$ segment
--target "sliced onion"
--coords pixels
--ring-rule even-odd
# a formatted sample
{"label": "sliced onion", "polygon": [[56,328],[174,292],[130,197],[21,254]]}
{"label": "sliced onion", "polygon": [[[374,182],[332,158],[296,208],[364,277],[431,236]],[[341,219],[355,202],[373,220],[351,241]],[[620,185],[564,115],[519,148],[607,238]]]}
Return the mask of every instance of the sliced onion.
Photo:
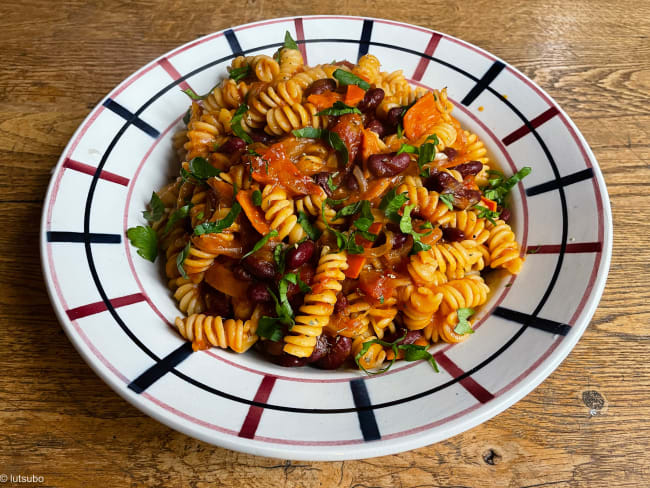
{"label": "sliced onion", "polygon": [[365,192],[368,188],[368,184],[366,179],[360,167],[355,165],[353,170],[353,174],[356,179],[358,184],[361,191],[361,192]]}
{"label": "sliced onion", "polygon": [[369,248],[364,250],[363,256],[367,258],[376,258],[380,257],[389,252],[392,248],[392,232],[388,231],[384,231],[386,236],[386,241],[383,245],[373,248]]}

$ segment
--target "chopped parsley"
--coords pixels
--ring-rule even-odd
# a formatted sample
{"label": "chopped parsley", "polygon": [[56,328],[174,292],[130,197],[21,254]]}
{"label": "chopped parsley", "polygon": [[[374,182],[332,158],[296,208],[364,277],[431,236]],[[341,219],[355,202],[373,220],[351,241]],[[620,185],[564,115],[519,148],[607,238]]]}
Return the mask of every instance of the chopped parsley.
{"label": "chopped parsley", "polygon": [[245,78],[251,74],[251,65],[245,65],[239,68],[234,68],[230,70],[229,77],[236,82],[238,82]]}
{"label": "chopped parsley", "polygon": [[[367,375],[384,373],[390,369],[397,359],[399,351],[404,351],[405,355],[404,360],[409,362],[421,360],[427,360],[435,371],[440,372],[434,357],[427,350],[427,346],[411,344],[399,344],[406,338],[406,334],[392,342],[388,342],[378,339],[374,339],[364,343],[360,351],[355,355],[354,359],[358,367],[364,371]],[[359,362],[373,344],[378,344],[384,347],[390,347],[393,352],[393,358],[388,365],[378,371],[372,372],[365,369]]]}
{"label": "chopped parsley", "polygon": [[197,182],[202,183],[211,177],[218,176],[222,171],[212,166],[204,157],[195,157],[188,163],[188,171],[181,167],[181,176],[184,181],[189,181],[194,180]]}
{"label": "chopped parsley", "polygon": [[328,188],[333,192],[339,187],[333,184],[333,177],[336,177],[339,173],[340,172],[335,172],[335,173],[328,175],[327,184]]}
{"label": "chopped parsley", "polygon": [[525,177],[531,173],[532,169],[526,166],[520,169],[517,173],[506,179],[504,175],[500,171],[490,170],[487,172],[489,177],[487,186],[481,189],[485,197],[496,202],[499,206],[505,206],[505,201],[506,197],[512,188]]}
{"label": "chopped parsley", "polygon": [[423,243],[420,239],[425,236],[431,234],[431,230],[427,233],[419,233],[414,230],[410,214],[415,206],[415,204],[404,206],[403,214],[399,223],[401,233],[412,235],[414,241],[412,251],[411,249],[411,254],[415,254],[422,251],[426,251],[431,249],[430,245]]}
{"label": "chopped parsley", "polygon": [[453,195],[449,194],[439,194],[439,199],[447,206],[449,210],[453,210],[454,200],[454,199]]}
{"label": "chopped parsley", "polygon": [[401,217],[398,212],[408,200],[408,195],[404,193],[398,195],[395,188],[392,188],[382,199],[379,207],[385,214],[387,218],[396,223],[399,223]]}
{"label": "chopped parsley", "polygon": [[157,246],[158,242],[156,233],[150,226],[139,226],[127,229],[127,235],[132,245],[136,247],[138,255],[152,262],[154,262],[157,256]]}
{"label": "chopped parsley", "polygon": [[195,101],[199,101],[204,99],[206,97],[196,94],[192,88],[188,88],[182,91],[184,93],[193,100]]}
{"label": "chopped parsley", "polygon": [[227,215],[221,220],[214,222],[207,222],[197,225],[194,229],[194,235],[200,235],[212,233],[219,233],[228,228],[232,225],[242,209],[240,205],[236,200]]}
{"label": "chopped parsley", "polygon": [[298,211],[297,217],[297,221],[311,240],[316,241],[320,236],[320,230],[314,227],[311,223],[306,213],[302,211]]}
{"label": "chopped parsley", "polygon": [[288,30],[285,33],[284,44],[284,48],[297,50],[299,49],[297,44],[295,40],[291,37],[291,35]]}
{"label": "chopped parsley", "polygon": [[142,213],[144,218],[149,222],[154,222],[159,220],[162,218],[164,211],[164,205],[162,201],[159,197],[156,192],[153,192],[149,203],[150,211],[143,211]]}
{"label": "chopped parsley", "polygon": [[468,320],[469,317],[473,315],[475,311],[470,308],[461,308],[457,310],[458,323],[454,329],[454,332],[460,335],[473,334],[474,332]]}
{"label": "chopped parsley", "polygon": [[301,129],[293,130],[292,133],[295,137],[306,138],[322,139],[328,142],[328,144],[338,152],[341,157],[342,162],[344,166],[347,166],[349,156],[347,147],[338,134],[334,132],[323,129],[318,129],[311,127],[306,127]]}
{"label": "chopped parsley", "polygon": [[361,114],[361,112],[358,108],[349,106],[344,103],[340,101],[336,101],[332,107],[325,109],[321,111],[316,114],[318,116],[324,115],[331,116],[340,116],[346,114],[352,113]]}
{"label": "chopped parsley", "polygon": [[370,84],[364,80],[350,72],[340,69],[334,70],[333,76],[339,83],[340,86],[352,85],[356,85],[366,91],[370,89]]}
{"label": "chopped parsley", "polygon": [[247,144],[251,144],[253,141],[249,134],[246,133],[242,126],[242,119],[244,115],[248,110],[248,106],[244,103],[239,106],[233,116],[231,120],[231,128],[234,134],[245,141]]}
{"label": "chopped parsley", "polygon": [[255,206],[260,206],[262,203],[262,195],[260,191],[259,190],[255,190],[252,194],[252,201]]}
{"label": "chopped parsley", "polygon": [[270,238],[278,236],[278,231],[274,229],[273,229],[266,235],[255,244],[251,251],[242,256],[242,260],[243,259],[252,254],[260,249],[267,243]]}
{"label": "chopped parsley", "polygon": [[177,268],[179,272],[183,278],[188,279],[188,276],[184,268],[183,264],[189,254],[190,248],[190,242],[188,242],[181,252],[178,253],[176,261]]}
{"label": "chopped parsley", "polygon": [[478,211],[478,218],[484,218],[494,225],[496,225],[496,220],[499,216],[499,212],[490,210],[488,208],[478,204],[474,206]]}
{"label": "chopped parsley", "polygon": [[326,203],[330,200],[326,199],[322,204],[321,212],[322,214],[322,218],[327,228],[335,235],[337,242],[337,246],[339,250],[348,252],[350,254],[361,254],[364,252],[364,248],[356,243],[355,237],[356,233],[352,232],[347,234],[343,233],[332,228],[327,221],[325,214]]}
{"label": "chopped parsley", "polygon": [[189,214],[190,209],[193,207],[193,203],[189,203],[184,206],[177,209],[172,213],[167,222],[163,231],[163,236],[169,233],[169,232],[179,220],[186,218]]}

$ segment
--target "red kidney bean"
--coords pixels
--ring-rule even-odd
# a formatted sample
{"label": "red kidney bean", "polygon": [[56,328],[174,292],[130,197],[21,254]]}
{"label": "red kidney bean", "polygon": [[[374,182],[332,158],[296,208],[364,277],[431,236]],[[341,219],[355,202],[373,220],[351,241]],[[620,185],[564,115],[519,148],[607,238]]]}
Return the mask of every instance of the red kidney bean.
{"label": "red kidney bean", "polygon": [[449,242],[457,242],[461,241],[465,239],[465,233],[457,228],[446,227],[442,229],[444,239]]}
{"label": "red kidney bean", "polygon": [[444,172],[436,172],[428,178],[423,183],[426,188],[431,191],[435,191],[439,193],[442,193],[455,188],[459,185],[459,182],[448,173]]}
{"label": "red kidney bean", "polygon": [[326,172],[322,172],[313,176],[314,182],[322,188],[329,197],[332,197],[332,192],[327,183],[331,173]]}
{"label": "red kidney bean", "polygon": [[457,150],[451,147],[446,147],[442,152],[447,156],[449,160],[452,160],[457,156],[458,152]]}
{"label": "red kidney bean", "polygon": [[254,142],[257,142],[269,145],[273,140],[273,138],[269,135],[262,131],[252,131],[248,134]]}
{"label": "red kidney bean", "polygon": [[475,190],[467,189],[461,186],[453,190],[454,202],[454,207],[463,210],[480,202],[481,198],[481,193],[479,190]]}
{"label": "red kidney bean", "polygon": [[391,109],[387,112],[386,118],[386,122],[391,126],[396,126],[400,122],[403,109],[403,107],[395,107]]}
{"label": "red kidney bean", "polygon": [[257,256],[253,254],[245,258],[243,262],[244,267],[254,276],[262,280],[269,280],[275,277],[275,268],[274,264]]}
{"label": "red kidney bean", "polygon": [[337,300],[334,307],[334,313],[339,314],[343,313],[346,309],[348,306],[348,301],[346,297],[343,293],[339,293],[337,296]]}
{"label": "red kidney bean", "polygon": [[408,236],[402,233],[395,233],[392,237],[392,248],[397,250],[401,248],[406,242],[408,240]]}
{"label": "red kidney bean", "polygon": [[312,363],[318,361],[326,355],[329,349],[329,344],[327,340],[327,336],[322,335],[317,338],[316,344],[312,353],[307,359],[307,363]]}
{"label": "red kidney bean", "polygon": [[457,171],[464,177],[471,175],[477,175],[483,168],[483,164],[478,161],[471,161],[463,164],[450,168]]}
{"label": "red kidney bean", "polygon": [[242,139],[238,137],[230,137],[223,145],[218,148],[218,151],[224,153],[229,154],[233,153],[237,151],[242,151],[246,149],[246,142]]}
{"label": "red kidney bean", "polygon": [[305,90],[304,95],[306,97],[313,95],[321,94],[327,91],[334,91],[337,87],[336,81],[330,78],[313,81],[314,82]]}
{"label": "red kidney bean", "polygon": [[374,111],[378,106],[384,98],[385,93],[383,89],[379,88],[372,88],[367,91],[363,99],[358,103],[357,107],[360,111],[364,113]]}
{"label": "red kidney bean", "polygon": [[377,119],[372,119],[367,123],[366,128],[376,133],[380,138],[385,136],[387,132],[387,130],[383,124]]}
{"label": "red kidney bean", "polygon": [[213,289],[208,289],[205,293],[204,297],[206,305],[206,312],[211,315],[226,316],[231,316],[231,306],[228,297],[223,293]]}
{"label": "red kidney bean", "polygon": [[416,330],[410,331],[400,326],[394,333],[387,332],[383,340],[387,342],[394,342],[398,339],[404,337],[398,344],[412,344],[424,335],[421,330]]}
{"label": "red kidney bean", "polygon": [[350,338],[342,336],[336,336],[336,338],[326,336],[328,344],[328,353],[314,364],[321,369],[336,369],[341,366],[349,355],[351,350],[352,342]]}
{"label": "red kidney bean", "polygon": [[389,153],[387,154],[375,154],[369,157],[367,163],[369,171],[375,176],[380,177],[388,177],[397,175],[406,169],[410,163],[410,155],[407,153],[396,154],[398,153]]}
{"label": "red kidney bean", "polygon": [[510,219],[511,215],[511,211],[507,208],[502,207],[498,206],[496,210],[500,212],[499,219],[500,219],[506,222]]}
{"label": "red kidney bean", "polygon": [[288,268],[293,269],[297,268],[308,261],[313,255],[315,251],[316,247],[313,241],[308,240],[303,242],[296,247],[291,249],[287,254],[286,261]]}
{"label": "red kidney bean", "polygon": [[258,282],[251,284],[248,289],[248,297],[254,304],[261,303],[267,303],[271,301],[271,296],[267,289],[266,284]]}
{"label": "red kidney bean", "polygon": [[273,357],[274,362],[279,365],[285,367],[299,367],[303,366],[308,363],[308,358],[300,358],[283,352],[281,355]]}
{"label": "red kidney bean", "polygon": [[344,60],[333,63],[338,66],[344,66],[352,70],[355,66],[354,64],[347,60]]}
{"label": "red kidney bean", "polygon": [[347,174],[344,180],[345,189],[346,188],[352,191],[358,191],[359,187],[358,182],[355,176],[351,173],[350,173],[348,174]]}
{"label": "red kidney bean", "polygon": [[242,266],[237,266],[233,268],[233,273],[238,280],[245,281],[251,281],[253,280],[253,276]]}

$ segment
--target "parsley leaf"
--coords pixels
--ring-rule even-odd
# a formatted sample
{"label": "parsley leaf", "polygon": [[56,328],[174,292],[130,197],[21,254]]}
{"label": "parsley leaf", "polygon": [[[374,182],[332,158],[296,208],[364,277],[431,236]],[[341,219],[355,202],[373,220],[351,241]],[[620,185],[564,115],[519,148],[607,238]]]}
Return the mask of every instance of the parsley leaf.
{"label": "parsley leaf", "polygon": [[306,213],[300,210],[297,215],[298,218],[297,221],[301,226],[311,240],[316,241],[320,236],[320,231],[312,225]]}
{"label": "parsley leaf", "polygon": [[398,155],[405,152],[408,153],[413,153],[417,154],[419,149],[415,146],[403,143],[402,144],[400,148],[397,153]]}
{"label": "parsley leaf", "polygon": [[478,204],[474,206],[478,211],[478,218],[484,218],[494,225],[496,225],[495,219],[498,219],[499,215],[499,212],[493,211],[488,209],[488,208]]}
{"label": "parsley leaf", "polygon": [[339,173],[340,172],[335,172],[335,173],[328,175],[327,184],[328,188],[333,192],[339,187],[333,183],[333,177],[336,177]]}
{"label": "parsley leaf", "polygon": [[181,252],[178,253],[176,261],[177,268],[179,272],[183,278],[188,279],[188,276],[183,266],[183,264],[189,254],[190,248],[190,242],[188,242]]}
{"label": "parsley leaf", "polygon": [[260,206],[262,202],[262,195],[260,191],[259,190],[255,190],[252,194],[252,201],[255,206]]}
{"label": "parsley leaf", "polygon": [[[411,344],[400,344],[406,338],[406,334],[392,342],[388,342],[378,339],[374,339],[364,343],[360,351],[355,355],[354,359],[358,367],[362,369],[367,374],[380,374],[389,370],[397,359],[399,351],[405,351],[404,361],[410,361],[427,360],[436,372],[440,371],[433,356],[427,350],[426,346]],[[393,358],[387,366],[377,371],[373,372],[366,370],[359,362],[373,344],[378,344],[384,347],[390,347],[393,352]]]}
{"label": "parsley leaf", "polygon": [[282,340],[284,336],[284,329],[282,320],[278,318],[263,316],[258,321],[257,335],[275,342],[278,342]]}
{"label": "parsley leaf", "polygon": [[335,235],[337,242],[337,246],[339,250],[346,251],[350,254],[361,254],[364,252],[364,248],[356,243],[355,238],[355,233],[346,234],[332,228],[327,221],[325,213],[326,204],[330,202],[330,199],[326,199],[322,204],[321,212],[322,218],[327,228]]}
{"label": "parsley leaf", "polygon": [[449,209],[449,210],[453,210],[454,200],[454,199],[453,195],[449,194],[441,194],[440,193],[439,198]]}
{"label": "parsley leaf", "polygon": [[175,210],[171,215],[167,222],[163,231],[163,236],[169,233],[169,232],[179,220],[186,218],[188,216],[189,212],[193,205],[194,204],[190,203],[186,205]]}
{"label": "parsley leaf", "polygon": [[396,135],[398,139],[402,139],[403,135],[403,131],[402,124],[400,121],[397,126],[396,133]]}
{"label": "parsley leaf", "polygon": [[137,253],[142,257],[152,262],[154,262],[156,258],[158,249],[157,246],[158,242],[156,233],[150,226],[139,226],[127,229],[127,235],[132,245],[137,248]]}
{"label": "parsley leaf", "polygon": [[405,193],[397,195],[396,189],[392,188],[382,199],[379,207],[385,214],[387,218],[396,223],[399,223],[401,217],[398,212],[406,202],[409,196]]}
{"label": "parsley leaf", "polygon": [[340,86],[352,85],[356,85],[366,91],[370,89],[370,84],[352,73],[341,69],[334,70],[333,76],[339,83]]}
{"label": "parsley leaf", "polygon": [[505,177],[500,171],[490,170],[488,171],[488,175],[493,177],[488,179],[488,186],[481,188],[485,197],[496,202],[499,205],[504,206],[506,197],[512,188],[533,170],[529,167],[523,167],[516,173],[507,179]]}
{"label": "parsley leaf", "polygon": [[286,263],[286,254],[284,251],[284,245],[280,242],[275,247],[273,253],[274,259],[276,266],[276,268],[279,274],[283,274],[285,269]]}
{"label": "parsley leaf", "polygon": [[244,65],[243,67],[230,69],[229,77],[236,82],[238,82],[243,79],[250,75],[251,71],[251,65]]}
{"label": "parsley leaf", "polygon": [[196,94],[192,88],[188,88],[182,91],[184,93],[193,100],[195,101],[199,101],[204,99],[206,97]]}
{"label": "parsley leaf", "polygon": [[235,201],[228,214],[221,220],[214,222],[207,222],[197,225],[194,229],[194,234],[199,235],[211,233],[219,233],[231,226],[234,222],[241,210],[241,207],[239,203]]}
{"label": "parsley leaf", "polygon": [[208,178],[219,175],[222,171],[212,166],[204,157],[195,157],[188,163],[188,170],[185,170],[182,166],[180,172],[184,181],[188,181],[194,179],[196,182],[201,183],[205,182]]}
{"label": "parsley leaf", "polygon": [[162,218],[164,211],[164,205],[162,201],[157,194],[158,193],[153,192],[149,204],[151,211],[142,211],[143,216],[147,221],[152,222],[158,221]]}
{"label": "parsley leaf", "polygon": [[[353,215],[359,211],[361,207],[361,200],[356,202],[345,206],[339,210],[338,210],[336,214],[332,220],[336,220],[342,217]],[[328,200],[332,201],[331,199]]]}
{"label": "parsley leaf", "polygon": [[413,254],[417,254],[418,252],[430,250],[431,246],[420,241],[423,236],[429,235],[431,231],[424,234],[417,233],[413,228],[412,222],[410,214],[415,206],[415,204],[404,206],[403,214],[399,223],[400,231],[405,234],[410,234],[413,238],[414,243],[411,252]]}
{"label": "parsley leaf", "polygon": [[470,308],[461,308],[457,310],[458,323],[454,329],[454,332],[460,335],[473,334],[474,330],[472,329],[471,325],[467,319],[474,314],[474,310]]}
{"label": "parsley leaf", "polygon": [[361,112],[358,108],[349,106],[344,103],[340,101],[336,101],[332,107],[325,109],[321,111],[316,114],[318,116],[324,115],[333,116],[338,116],[346,114],[353,113],[361,114]]}
{"label": "parsley leaf", "polygon": [[296,42],[291,36],[288,30],[285,33],[284,44],[284,48],[298,50],[298,46]]}
{"label": "parsley leaf", "polygon": [[242,127],[241,122],[244,115],[248,110],[248,106],[244,103],[239,106],[236,111],[231,120],[231,128],[234,134],[244,140],[247,144],[251,144],[253,141],[251,137],[246,133]]}
{"label": "parsley leaf", "polygon": [[267,243],[269,239],[278,235],[278,231],[274,229],[275,230],[272,230],[255,244],[251,251],[250,251],[244,255],[243,255],[241,259],[243,259],[256,252],[260,249]]}
{"label": "parsley leaf", "polygon": [[340,154],[344,166],[347,166],[349,156],[347,147],[338,134],[333,132],[322,129],[318,129],[311,127],[306,127],[301,129],[293,130],[292,133],[295,137],[304,138],[321,138],[327,141],[329,145],[333,148]]}
{"label": "parsley leaf", "polygon": [[374,222],[374,216],[372,215],[371,206],[370,202],[366,200],[362,200],[360,210],[360,217],[354,221],[354,225],[361,231],[363,231],[364,237],[369,238],[365,235],[367,234],[374,237],[368,240],[374,241],[376,237],[375,235],[368,232],[370,227]]}

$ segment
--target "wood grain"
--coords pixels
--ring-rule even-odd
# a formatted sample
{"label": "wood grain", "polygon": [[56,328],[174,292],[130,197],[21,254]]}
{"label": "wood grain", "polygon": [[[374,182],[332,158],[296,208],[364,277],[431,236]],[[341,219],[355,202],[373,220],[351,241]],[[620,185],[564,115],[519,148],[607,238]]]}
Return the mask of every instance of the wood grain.
{"label": "wood grain", "polygon": [[[650,258],[650,47],[650,6],[647,2],[527,1],[522,0],[463,2],[324,1],[299,6],[287,1],[247,0],[232,6],[204,1],[29,1],[0,3],[0,229],[0,332],[0,473],[44,476],[43,486],[70,487],[100,486],[369,487],[650,487],[650,333],[650,284],[647,277]],[[221,28],[267,18],[324,13],[380,16],[437,29],[479,45],[516,66],[550,93],[574,120],[597,155],[608,186],[614,219],[614,251],[607,287],[598,310],[584,336],[562,365],[537,389],[513,407],[475,429],[435,445],[392,456],[361,461],[326,463],[266,459],[214,447],[176,432],[147,417],[122,400],[89,369],[66,338],[51,309],[40,271],[38,232],[42,203],[50,172],[76,127],[103,95],[140,66],[180,44]]]}

